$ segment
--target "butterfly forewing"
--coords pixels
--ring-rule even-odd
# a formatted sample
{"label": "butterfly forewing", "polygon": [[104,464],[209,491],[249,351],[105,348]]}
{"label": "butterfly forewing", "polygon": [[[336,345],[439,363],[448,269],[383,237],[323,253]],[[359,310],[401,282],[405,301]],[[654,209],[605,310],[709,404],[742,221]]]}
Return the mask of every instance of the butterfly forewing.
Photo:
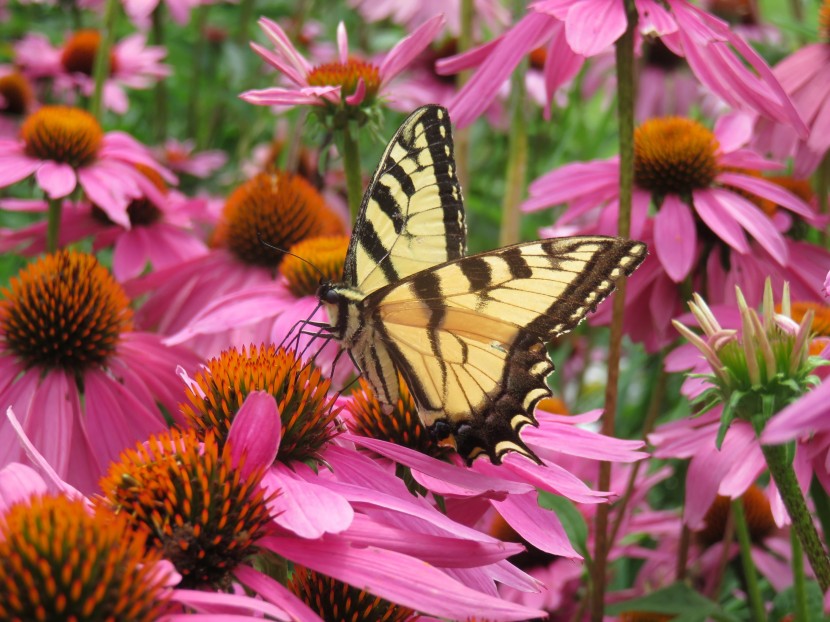
{"label": "butterfly forewing", "polygon": [[400,128],[384,152],[379,166],[364,196],[361,212],[356,223],[347,256],[344,274],[344,283],[368,293],[429,267],[464,256],[466,248],[466,228],[460,187],[456,178],[450,122],[446,110],[437,106],[426,106],[413,113]]}

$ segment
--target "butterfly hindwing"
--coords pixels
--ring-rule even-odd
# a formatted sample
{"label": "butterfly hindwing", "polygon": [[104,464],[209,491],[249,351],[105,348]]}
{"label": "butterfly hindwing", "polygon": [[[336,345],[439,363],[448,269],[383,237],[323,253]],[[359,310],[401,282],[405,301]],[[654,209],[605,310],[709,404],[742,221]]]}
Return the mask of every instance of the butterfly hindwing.
{"label": "butterfly hindwing", "polygon": [[456,260],[410,276],[368,296],[364,304],[376,330],[419,405],[419,413],[428,427],[441,419],[450,422],[461,454],[470,459],[483,452],[498,464],[506,451],[529,453],[517,434],[523,425],[534,424],[533,409],[539,400],[551,394],[544,379],[553,369],[543,344],[573,328],[613,290],[616,279],[635,270],[646,254],[644,244],[606,237],[575,237],[521,244]]}
{"label": "butterfly hindwing", "polygon": [[464,256],[466,249],[466,228],[460,187],[456,177],[450,120],[446,110],[438,106],[426,106],[417,110],[405,121],[387,147],[365,195],[347,254],[343,283],[368,293],[429,267]]}

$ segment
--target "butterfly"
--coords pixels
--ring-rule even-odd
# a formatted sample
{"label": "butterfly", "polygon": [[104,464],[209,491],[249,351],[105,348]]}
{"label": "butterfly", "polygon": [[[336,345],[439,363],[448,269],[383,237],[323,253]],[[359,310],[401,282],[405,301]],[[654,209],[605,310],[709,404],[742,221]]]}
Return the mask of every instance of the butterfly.
{"label": "butterfly", "polygon": [[450,120],[446,108],[429,104],[411,113],[392,138],[364,195],[347,252],[342,283],[322,283],[317,294],[330,319],[326,330],[346,349],[382,403],[397,403],[399,372],[412,393],[420,419],[437,441],[452,444],[469,465],[477,456],[487,456],[496,465],[511,450],[539,462],[519,436],[525,425],[538,425],[533,413],[538,401],[552,394],[545,379],[554,369],[544,344],[574,327],[614,289],[616,280],[633,272],[646,256],[646,246],[640,242],[601,236],[557,238],[519,244],[467,256],[465,210],[455,168]]}

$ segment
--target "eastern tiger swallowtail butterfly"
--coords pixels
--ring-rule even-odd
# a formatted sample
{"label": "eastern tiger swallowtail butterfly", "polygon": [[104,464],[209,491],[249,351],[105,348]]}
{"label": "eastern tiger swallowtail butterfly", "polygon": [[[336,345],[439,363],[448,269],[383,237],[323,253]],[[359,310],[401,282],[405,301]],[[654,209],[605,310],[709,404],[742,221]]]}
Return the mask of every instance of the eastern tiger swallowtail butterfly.
{"label": "eastern tiger swallowtail butterfly", "polygon": [[428,104],[412,113],[393,136],[365,193],[347,253],[342,283],[323,283],[317,293],[331,320],[327,329],[348,351],[382,403],[393,404],[397,401],[399,371],[411,391],[423,423],[438,441],[453,443],[467,463],[484,454],[496,465],[512,450],[539,462],[518,434],[525,425],[537,425],[533,409],[542,398],[552,395],[545,379],[554,369],[543,343],[573,328],[614,289],[615,280],[632,272],[644,259],[647,247],[640,242],[608,237],[570,237],[522,243],[466,257],[466,226],[460,186],[456,176],[449,113],[442,107]]}

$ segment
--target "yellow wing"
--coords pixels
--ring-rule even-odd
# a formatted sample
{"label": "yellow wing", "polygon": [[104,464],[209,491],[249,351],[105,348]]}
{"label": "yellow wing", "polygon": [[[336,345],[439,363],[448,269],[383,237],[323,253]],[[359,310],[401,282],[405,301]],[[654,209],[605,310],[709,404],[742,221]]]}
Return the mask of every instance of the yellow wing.
{"label": "yellow wing", "polygon": [[[551,394],[544,379],[553,369],[543,343],[573,328],[613,290],[618,277],[632,272],[643,260],[647,251],[643,243],[607,237],[574,237],[520,244],[452,261],[412,275],[371,294],[364,302],[378,356],[361,348],[357,354],[369,368],[401,371],[419,407],[419,414],[428,428],[438,424],[454,436],[459,454],[470,460],[483,453],[497,464],[506,452],[515,451],[533,457],[517,434],[524,425],[536,423],[532,412],[540,399]],[[388,387],[391,377],[380,380]]]}
{"label": "yellow wing", "polygon": [[466,249],[466,229],[461,192],[455,173],[453,145],[449,115],[443,107],[429,105],[418,109],[407,118],[387,147],[364,197],[347,254],[343,281],[347,285],[369,293],[424,269],[464,256]]}

